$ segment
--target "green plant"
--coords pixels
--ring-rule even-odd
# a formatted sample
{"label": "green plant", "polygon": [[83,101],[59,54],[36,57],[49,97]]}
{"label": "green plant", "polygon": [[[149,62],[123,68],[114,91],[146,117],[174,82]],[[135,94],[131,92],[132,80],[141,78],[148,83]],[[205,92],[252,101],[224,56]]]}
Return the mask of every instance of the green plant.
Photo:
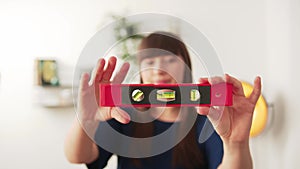
{"label": "green plant", "polygon": [[121,58],[124,60],[135,60],[133,54],[134,53],[136,52],[137,48],[138,45],[140,41],[144,36],[140,34],[138,34],[138,28],[139,24],[130,22],[125,18],[120,16],[114,15],[110,16],[117,22],[116,26],[114,29],[114,34],[121,48]]}

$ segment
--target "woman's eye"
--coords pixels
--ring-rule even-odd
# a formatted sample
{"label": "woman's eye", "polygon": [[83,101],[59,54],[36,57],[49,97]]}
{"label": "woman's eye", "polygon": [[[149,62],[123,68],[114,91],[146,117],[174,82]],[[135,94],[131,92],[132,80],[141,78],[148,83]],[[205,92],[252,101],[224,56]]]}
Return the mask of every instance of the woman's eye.
{"label": "woman's eye", "polygon": [[143,62],[143,64],[149,66],[150,64],[150,66],[154,64],[154,61],[149,59],[145,59]]}
{"label": "woman's eye", "polygon": [[155,63],[152,61],[146,61],[146,64],[149,65],[153,65]]}
{"label": "woman's eye", "polygon": [[168,63],[172,63],[176,62],[176,58],[171,58],[167,60]]}

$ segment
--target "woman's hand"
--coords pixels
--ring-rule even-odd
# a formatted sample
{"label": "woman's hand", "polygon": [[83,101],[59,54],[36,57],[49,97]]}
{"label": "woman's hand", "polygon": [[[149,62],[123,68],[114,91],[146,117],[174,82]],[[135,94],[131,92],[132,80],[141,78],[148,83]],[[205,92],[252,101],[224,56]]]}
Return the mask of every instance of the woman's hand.
{"label": "woman's hand", "polygon": [[236,143],[244,143],[242,142],[248,143],[252,121],[253,114],[256,103],[258,99],[261,94],[261,81],[260,77],[256,77],[254,84],[254,88],[249,98],[245,97],[241,82],[235,78],[226,74],[224,79],[218,77],[209,79],[205,78],[200,78],[200,83],[205,83],[210,82],[208,83],[215,84],[221,82],[225,82],[233,84],[233,105],[226,107],[220,106],[210,107],[200,107],[197,112],[202,115],[207,115],[207,116],[213,125],[216,131],[220,136],[223,142]]}
{"label": "woman's hand", "polygon": [[98,148],[93,139],[95,132],[100,121],[105,121],[114,118],[118,121],[122,123],[128,123],[130,119],[129,115],[124,111],[118,108],[114,107],[98,107],[98,99],[106,99],[104,98],[99,98],[99,84],[110,83],[121,83],[124,79],[128,71],[129,67],[129,63],[124,63],[121,68],[112,81],[110,81],[113,72],[114,72],[116,64],[116,57],[112,57],[108,60],[105,68],[105,59],[100,59],[97,64],[91,76],[87,73],[83,74],[80,81],[77,109],[78,117],[79,115],[80,125],[77,119],[74,120],[73,126],[67,136],[65,143],[65,153],[68,160],[73,163],[91,163],[99,157],[99,153]]}
{"label": "woman's hand", "polygon": [[124,111],[119,108],[115,107],[99,107],[98,104],[99,99],[106,99],[104,98],[99,98],[99,84],[118,83],[122,83],[128,71],[129,67],[129,63],[124,63],[121,68],[119,72],[117,72],[113,80],[111,82],[110,80],[115,69],[116,63],[116,57],[110,57],[105,68],[105,59],[100,59],[97,64],[97,65],[93,71],[91,79],[89,73],[84,73],[81,78],[79,90],[78,101],[78,111],[80,120],[83,124],[86,123],[93,123],[101,121],[105,121],[113,118],[122,123],[128,123],[130,120],[130,116]]}
{"label": "woman's hand", "polygon": [[216,131],[220,136],[223,142],[224,150],[224,154],[221,165],[217,169],[241,169],[239,168],[248,169],[252,169],[253,167],[249,144],[250,128],[251,130],[252,119],[255,106],[258,99],[261,94],[261,81],[260,77],[256,77],[254,84],[254,88],[251,94],[248,98],[245,97],[241,82],[238,80],[226,74],[224,79],[218,77],[209,79],[205,78],[200,79],[200,83],[207,83],[214,84],[219,83],[224,81],[233,85],[233,105],[226,107],[222,106],[206,107],[200,107],[197,112],[202,115],[206,115],[209,119],[214,127]]}

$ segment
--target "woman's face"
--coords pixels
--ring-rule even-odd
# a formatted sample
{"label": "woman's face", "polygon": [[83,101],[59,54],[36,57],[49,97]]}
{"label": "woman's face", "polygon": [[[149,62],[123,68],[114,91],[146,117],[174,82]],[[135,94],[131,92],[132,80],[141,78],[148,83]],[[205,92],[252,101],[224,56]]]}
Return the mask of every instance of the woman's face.
{"label": "woman's face", "polygon": [[174,55],[165,55],[163,56],[158,56],[154,57],[146,58],[142,60],[140,65],[141,67],[141,77],[143,81],[143,83],[148,84],[152,83],[155,84],[182,83],[183,81],[184,71],[186,66],[181,57]]}

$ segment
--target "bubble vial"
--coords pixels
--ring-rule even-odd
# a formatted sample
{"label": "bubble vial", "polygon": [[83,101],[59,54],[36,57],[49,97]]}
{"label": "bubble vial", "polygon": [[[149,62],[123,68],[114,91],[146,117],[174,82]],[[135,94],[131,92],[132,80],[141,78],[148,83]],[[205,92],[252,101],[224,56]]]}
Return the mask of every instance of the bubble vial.
{"label": "bubble vial", "polygon": [[174,101],[176,99],[175,92],[174,90],[168,89],[159,89],[161,90],[157,90],[156,96],[157,100],[165,102],[172,101]]}
{"label": "bubble vial", "polygon": [[133,91],[132,94],[132,99],[137,102],[139,102],[143,100],[144,98],[144,94],[141,90],[137,89]]}
{"label": "bubble vial", "polygon": [[200,98],[200,94],[198,90],[194,89],[190,91],[190,100],[193,101],[198,101]]}

